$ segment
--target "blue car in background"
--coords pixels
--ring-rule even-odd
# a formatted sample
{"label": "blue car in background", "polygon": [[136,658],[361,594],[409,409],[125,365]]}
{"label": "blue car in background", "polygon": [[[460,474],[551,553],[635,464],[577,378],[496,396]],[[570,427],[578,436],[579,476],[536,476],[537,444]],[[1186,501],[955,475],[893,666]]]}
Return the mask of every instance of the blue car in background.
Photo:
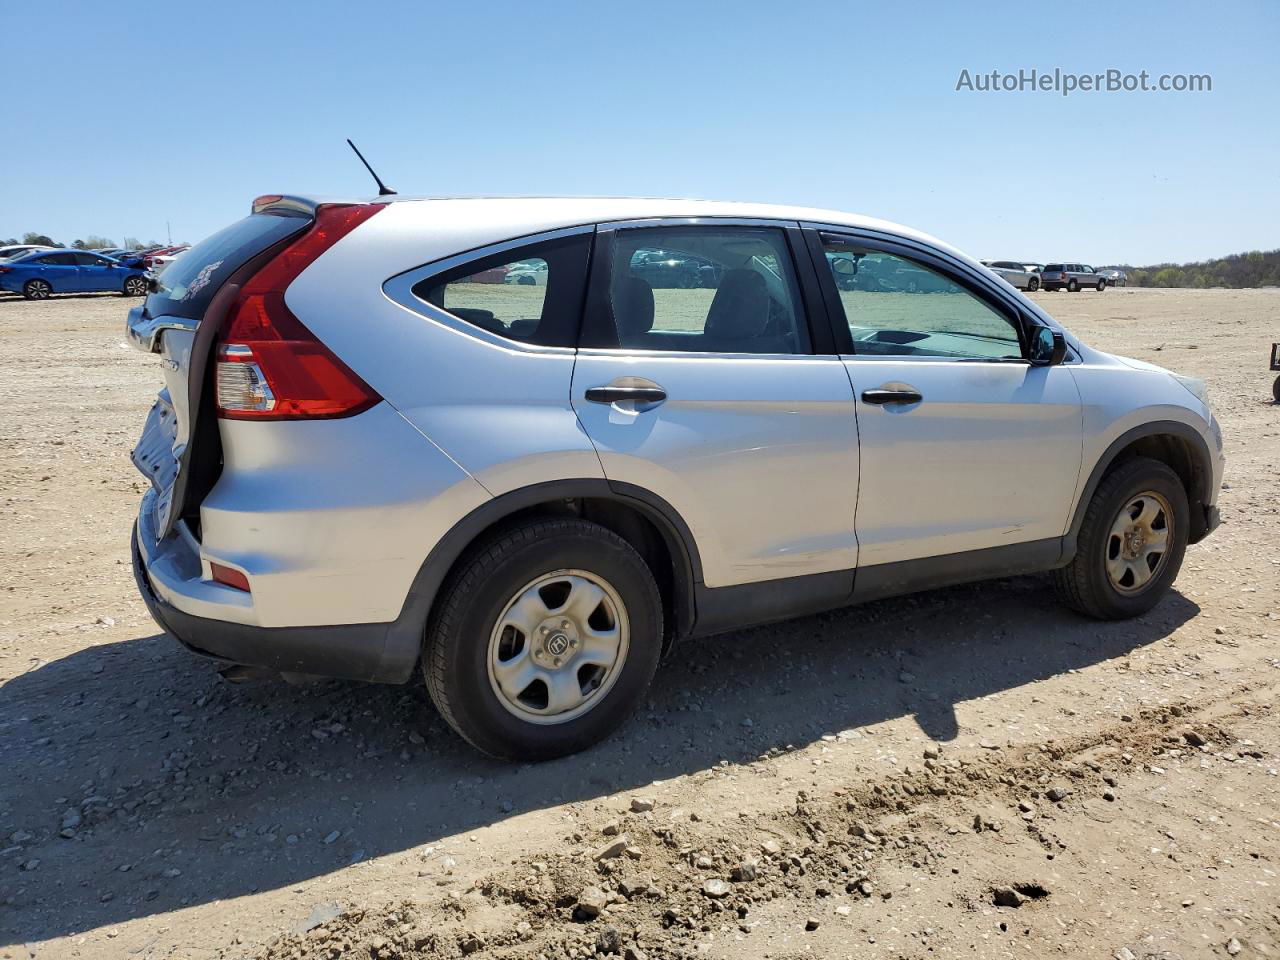
{"label": "blue car in background", "polygon": [[68,250],[34,252],[14,260],[0,263],[0,290],[21,294],[29,300],[44,300],[57,293],[116,292],[128,296],[143,297],[148,291],[148,280],[141,269],[95,253]]}

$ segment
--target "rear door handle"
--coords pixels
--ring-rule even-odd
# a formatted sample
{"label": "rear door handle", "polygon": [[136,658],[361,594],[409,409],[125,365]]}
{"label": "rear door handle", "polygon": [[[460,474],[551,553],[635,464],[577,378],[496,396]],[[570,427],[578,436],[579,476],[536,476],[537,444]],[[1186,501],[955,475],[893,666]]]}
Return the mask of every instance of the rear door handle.
{"label": "rear door handle", "polygon": [[633,401],[643,403],[661,403],[667,399],[667,392],[660,387],[597,386],[586,389],[585,398],[592,403],[611,404],[624,401]]}
{"label": "rear door handle", "polygon": [[899,403],[906,404],[912,404],[921,402],[923,398],[921,393],[913,389],[897,389],[876,388],[863,391],[861,397],[864,402],[878,405]]}

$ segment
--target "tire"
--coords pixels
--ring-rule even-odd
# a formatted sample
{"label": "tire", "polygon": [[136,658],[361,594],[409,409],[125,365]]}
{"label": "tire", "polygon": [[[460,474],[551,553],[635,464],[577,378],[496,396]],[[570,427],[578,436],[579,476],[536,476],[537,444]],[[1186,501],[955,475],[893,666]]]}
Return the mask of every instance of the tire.
{"label": "tire", "polygon": [[1066,288],[1068,292],[1078,292],[1079,286],[1075,279],[1071,279],[1067,284]]}
{"label": "tire", "polygon": [[[1177,474],[1165,464],[1148,458],[1138,457],[1124,461],[1102,479],[1087,507],[1078,536],[1076,554],[1071,563],[1053,572],[1054,585],[1060,599],[1075,610],[1101,620],[1127,619],[1148,612],[1165,596],[1179,572],[1188,539],[1189,511],[1187,495]],[[1165,549],[1157,557],[1142,554],[1148,544],[1139,544],[1133,552],[1119,528],[1126,528],[1141,520],[1148,509],[1156,510],[1155,526],[1159,527],[1162,512]],[[1149,541],[1161,531],[1149,529],[1143,534]],[[1116,568],[1129,568],[1117,582]],[[1147,570],[1145,583],[1140,572],[1144,562]],[[1130,552],[1140,553],[1136,559],[1126,560]]]}
{"label": "tire", "polygon": [[1103,292],[1107,285],[1105,280],[1100,279],[1097,283],[1095,288],[1097,292]]}
{"label": "tire", "polygon": [[1034,276],[1029,279],[1027,288],[1029,292],[1036,292],[1040,287],[1040,279]]}
{"label": "tire", "polygon": [[[501,759],[541,760],[575,753],[604,739],[638,707],[655,673],[662,648],[663,608],[659,589],[645,561],[629,543],[600,525],[574,518],[532,521],[508,530],[480,544],[461,561],[441,593],[442,600],[429,628],[422,661],[429,694],[447,723],[478,750]],[[615,636],[616,659],[608,667],[580,660],[609,645],[608,636]],[[553,682],[559,691],[569,709],[553,707]],[[600,593],[599,604],[592,606],[591,587]],[[581,587],[583,602],[572,599]]]}
{"label": "tire", "polygon": [[126,278],[122,290],[122,295],[130,297],[136,297],[145,296],[148,291],[148,286],[146,278],[140,275],[137,275]]}
{"label": "tire", "polygon": [[53,292],[52,286],[45,280],[39,278],[35,278],[26,282],[23,287],[23,296],[29,300],[44,300],[49,298]]}
{"label": "tire", "polygon": [[1273,398],[1276,403],[1280,405],[1280,377],[1277,377],[1273,384],[1272,388]]}

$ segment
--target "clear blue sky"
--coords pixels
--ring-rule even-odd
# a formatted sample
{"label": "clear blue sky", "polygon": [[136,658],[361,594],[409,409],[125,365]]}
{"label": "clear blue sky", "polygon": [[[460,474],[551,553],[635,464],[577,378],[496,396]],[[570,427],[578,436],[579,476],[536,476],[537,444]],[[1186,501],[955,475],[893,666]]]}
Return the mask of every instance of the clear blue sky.
{"label": "clear blue sky", "polygon": [[[299,2],[32,2],[3,4],[5,148],[0,153],[0,238],[36,229],[66,243],[85,234],[164,240],[167,219],[175,240],[195,240],[245,213],[252,197],[268,191],[371,194],[370,182],[342,141],[351,135],[393,187],[406,194],[617,194],[792,202],[868,213],[927,230],[979,257],[1147,263],[1280,247],[1280,2],[918,4],[827,0],[467,3]],[[956,93],[959,74],[1055,67],[1080,74],[1106,70],[1212,74],[1211,93]]]}

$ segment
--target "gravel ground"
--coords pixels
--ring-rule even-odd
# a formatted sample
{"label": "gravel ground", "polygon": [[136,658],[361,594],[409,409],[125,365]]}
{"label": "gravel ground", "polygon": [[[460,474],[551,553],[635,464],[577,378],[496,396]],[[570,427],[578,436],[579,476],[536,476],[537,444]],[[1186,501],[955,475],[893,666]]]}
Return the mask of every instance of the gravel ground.
{"label": "gravel ground", "polygon": [[398,688],[342,683],[232,685],[155,630],[133,588],[126,540],[143,484],[127,457],[161,377],[155,361],[125,348],[121,297],[69,297],[38,304],[0,298],[0,957],[204,958],[573,957],[1118,957],[1280,957],[1280,728],[1274,707],[1280,676],[1280,408],[1270,402],[1269,342],[1280,337],[1280,291],[1117,290],[1039,298],[1089,343],[1207,379],[1227,442],[1224,527],[1189,553],[1175,593],[1143,619],[1100,625],[1062,610],[1039,578],[1020,578],[894,600],[689,644],[661,669],[646,709],[615,738],[586,754],[537,766],[496,764],[478,756],[445,728],[419,684]]}

